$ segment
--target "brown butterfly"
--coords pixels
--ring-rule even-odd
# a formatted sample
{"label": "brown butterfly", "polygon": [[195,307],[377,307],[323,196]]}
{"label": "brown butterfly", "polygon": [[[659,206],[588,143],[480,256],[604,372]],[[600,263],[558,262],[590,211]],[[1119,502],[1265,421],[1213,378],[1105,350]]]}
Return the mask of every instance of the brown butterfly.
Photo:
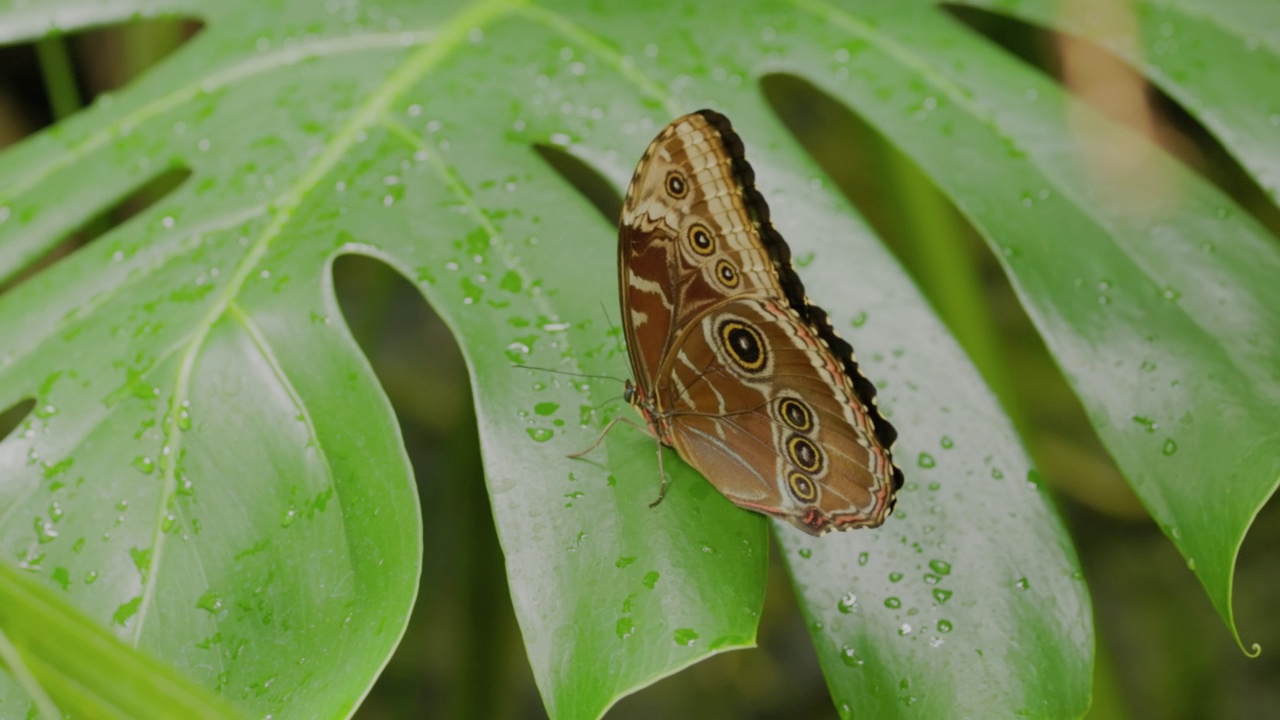
{"label": "brown butterfly", "polygon": [[625,336],[636,384],[626,384],[626,398],[646,420],[648,431],[704,475],[725,497],[741,507],[784,519],[810,534],[880,525],[892,510],[904,477],[890,457],[896,432],[877,410],[874,386],[859,372],[851,347],[834,333],[824,311],[810,303],[790,263],[790,249],[771,224],[768,206],[754,186],[754,173],[744,157],[743,144],[723,114],[706,109],[677,119],[660,132],[642,156],[627,192],[619,226],[619,283]]}

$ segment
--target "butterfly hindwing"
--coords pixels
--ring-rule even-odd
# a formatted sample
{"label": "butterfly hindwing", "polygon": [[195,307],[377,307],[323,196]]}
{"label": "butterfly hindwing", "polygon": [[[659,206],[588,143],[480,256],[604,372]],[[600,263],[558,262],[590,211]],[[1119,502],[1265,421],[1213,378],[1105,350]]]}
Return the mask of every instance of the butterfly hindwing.
{"label": "butterfly hindwing", "polygon": [[887,450],[878,444],[871,421],[840,364],[820,336],[785,305],[769,297],[747,297],[725,302],[704,313],[674,347],[661,375],[659,404],[668,409],[673,443],[679,452],[730,500],[745,507],[785,518],[811,532],[879,524],[890,510],[895,473]]}

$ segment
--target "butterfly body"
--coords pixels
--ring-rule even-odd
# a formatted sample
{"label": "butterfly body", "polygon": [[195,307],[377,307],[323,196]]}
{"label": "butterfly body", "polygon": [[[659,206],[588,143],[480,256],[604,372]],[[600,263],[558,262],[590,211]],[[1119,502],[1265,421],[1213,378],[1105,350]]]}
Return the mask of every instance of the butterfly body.
{"label": "butterfly body", "polygon": [[619,226],[619,283],[625,335],[636,384],[628,383],[627,397],[662,444],[673,447],[726,497],[742,507],[785,519],[808,533],[880,525],[890,512],[903,475],[892,463],[890,448],[897,434],[876,410],[874,387],[858,371],[850,347],[832,331],[824,312],[809,302],[791,265],[789,248],[769,222],[769,209],[754,186],[754,175],[743,154],[742,143],[723,115],[706,110],[674,120],[651,142],[630,183]]}

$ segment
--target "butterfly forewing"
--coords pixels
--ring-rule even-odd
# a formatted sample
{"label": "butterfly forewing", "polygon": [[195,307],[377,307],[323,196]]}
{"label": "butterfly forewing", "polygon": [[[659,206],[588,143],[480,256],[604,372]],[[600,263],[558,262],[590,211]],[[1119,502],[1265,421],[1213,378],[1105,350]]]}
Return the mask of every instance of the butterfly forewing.
{"label": "butterfly forewing", "polygon": [[620,294],[633,370],[641,389],[651,393],[657,382],[656,374],[680,330],[706,308],[725,299],[723,272],[735,273],[735,293],[765,292],[772,295],[780,292],[769,255],[760,244],[735,174],[731,155],[726,153],[721,134],[705,115],[696,112],[673,122],[652,142],[639,163],[627,193],[619,229]]}
{"label": "butterfly forewing", "polygon": [[661,441],[672,446],[724,495],[741,506],[785,519],[810,533],[880,524],[893,507],[893,494],[903,481],[889,454],[895,433],[875,407],[873,386],[859,374],[848,345],[833,334],[821,310],[809,304],[789,261],[789,249],[769,223],[768,207],[752,185],[754,175],[743,157],[741,143],[723,116],[708,110],[675,120],[650,144],[631,182],[620,225],[619,260],[624,329],[638,389],[634,400]]}

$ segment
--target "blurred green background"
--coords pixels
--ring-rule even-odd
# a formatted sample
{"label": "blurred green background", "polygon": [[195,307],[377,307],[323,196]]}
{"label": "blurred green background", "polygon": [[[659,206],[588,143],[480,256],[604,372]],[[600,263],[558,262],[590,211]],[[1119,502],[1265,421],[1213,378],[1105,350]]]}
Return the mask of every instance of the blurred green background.
{"label": "blurred green background", "polygon": [[[1096,614],[1098,653],[1092,718],[1280,718],[1280,632],[1268,613],[1280,605],[1280,510],[1265,508],[1246,542],[1237,571],[1235,602],[1244,641],[1261,643],[1264,655],[1251,661],[1241,653],[1182,559],[1142,509],[1101,446],[985,245],[922,173],[853,114],[795,77],[768,76],[759,85],[777,113],[909,268],[1002,400],[1054,492],[1082,559]],[[335,265],[337,289],[347,321],[370,359],[397,412],[418,479],[427,548],[420,596],[404,641],[357,716],[363,718],[437,717],[518,718],[545,716],[514,619],[485,490],[467,373],[453,339],[412,285],[375,260],[348,256]],[[720,655],[623,700],[609,717],[764,718],[835,718],[808,635],[775,556],[757,650]],[[1143,132],[1239,200],[1275,235],[1280,236],[1280,213],[1200,125],[1126,66],[1095,46],[968,9],[954,15],[1020,58],[1047,71],[1101,111]],[[29,45],[0,47],[0,149],[65,117],[100,94],[118,89],[199,32],[199,25],[180,21],[147,21]],[[130,217],[167,188],[156,185],[113,210],[46,259],[46,265]],[[577,164],[551,154],[547,159],[586,192],[605,214],[616,213],[617,193]],[[21,406],[0,415],[0,438],[27,412]],[[951,297],[983,297],[979,306]]]}

